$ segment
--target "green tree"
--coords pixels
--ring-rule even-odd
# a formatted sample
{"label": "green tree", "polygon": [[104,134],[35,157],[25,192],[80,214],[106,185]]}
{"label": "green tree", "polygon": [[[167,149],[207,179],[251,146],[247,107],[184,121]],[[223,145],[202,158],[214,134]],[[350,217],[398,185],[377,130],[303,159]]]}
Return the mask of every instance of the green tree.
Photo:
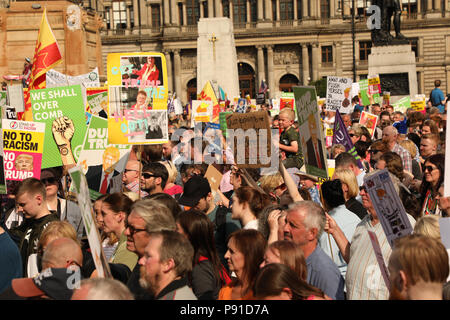
{"label": "green tree", "polygon": [[314,86],[316,88],[316,92],[317,96],[322,97],[326,97],[327,85],[327,81],[326,77],[315,81],[311,81],[309,84],[310,86]]}

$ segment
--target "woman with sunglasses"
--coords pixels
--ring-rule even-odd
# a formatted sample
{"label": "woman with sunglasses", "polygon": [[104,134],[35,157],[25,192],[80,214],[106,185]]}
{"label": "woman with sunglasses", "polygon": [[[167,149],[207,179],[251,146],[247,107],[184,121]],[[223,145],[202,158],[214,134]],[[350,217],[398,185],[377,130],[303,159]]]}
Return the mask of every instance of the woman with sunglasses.
{"label": "woman with sunglasses", "polygon": [[440,210],[437,205],[437,201],[436,197],[438,193],[439,187],[443,184],[445,171],[445,155],[441,154],[434,154],[425,159],[424,168],[422,183],[420,187],[420,193],[422,196],[422,216],[430,214],[436,214],[440,215]]}
{"label": "woman with sunglasses", "polygon": [[67,221],[75,228],[79,241],[85,234],[85,232],[80,209],[78,205],[74,202],[64,198],[61,181],[61,176],[55,168],[46,168],[41,171],[40,181],[45,185],[46,193],[46,199],[48,208],[51,212],[55,212],[61,221]]}

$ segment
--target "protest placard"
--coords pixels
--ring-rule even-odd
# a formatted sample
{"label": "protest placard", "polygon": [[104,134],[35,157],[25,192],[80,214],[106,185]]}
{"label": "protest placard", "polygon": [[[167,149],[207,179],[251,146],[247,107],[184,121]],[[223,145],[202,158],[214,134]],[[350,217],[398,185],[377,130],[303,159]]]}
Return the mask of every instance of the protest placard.
{"label": "protest placard", "polygon": [[7,105],[7,91],[0,91],[0,108],[6,107]]}
{"label": "protest placard", "polygon": [[369,97],[368,86],[368,79],[362,79],[358,81],[359,87],[359,92],[360,104],[364,106],[367,106],[371,104],[371,101]]}
{"label": "protest placard", "polygon": [[86,90],[87,102],[86,111],[92,115],[99,116],[106,119],[108,110],[108,87],[96,87],[94,88],[89,88]]}
{"label": "protest placard", "polygon": [[8,193],[13,193],[17,183],[27,178],[33,177],[39,179],[41,171],[42,156],[45,130],[45,124],[41,123],[2,119],[3,141],[3,158],[4,174],[6,182],[6,188]]}
{"label": "protest placard", "polygon": [[230,149],[234,151],[234,158],[238,166],[242,168],[252,168],[267,167],[271,165],[271,132],[269,119],[266,111],[262,110],[243,114],[238,113],[226,114],[227,132],[227,141],[230,145]]}
{"label": "protest placard", "polygon": [[112,277],[108,262],[104,253],[101,240],[97,226],[95,221],[96,221],[89,194],[88,184],[80,166],[76,166],[68,170],[72,180],[72,185],[74,186],[77,196],[78,203],[81,213],[89,244],[89,246],[94,262],[98,275],[101,278],[105,277],[110,278]]}
{"label": "protest placard", "polygon": [[405,114],[407,109],[411,107],[411,97],[409,96],[407,96],[400,99],[396,102],[392,104],[394,111],[399,111]]}
{"label": "protest placard", "polygon": [[271,116],[279,115],[280,109],[280,100],[275,98],[270,100],[271,102],[272,109],[270,110],[271,112]]}
{"label": "protest placard", "polygon": [[[122,174],[129,156],[132,145],[117,145],[108,143],[108,133],[107,135],[108,125],[107,120],[96,116],[92,116],[78,160],[78,165],[82,168],[87,180],[90,194],[92,199],[95,199],[102,194],[118,192],[122,192]],[[103,191],[101,188],[105,179],[106,179],[106,185]]]}
{"label": "protest placard", "polygon": [[328,178],[325,146],[323,143],[324,139],[324,133],[322,129],[320,115],[317,104],[317,99],[315,87],[293,87],[297,109],[297,113],[302,152],[307,173],[316,176],[324,178]]}
{"label": "protest placard", "polygon": [[212,191],[217,191],[219,188],[221,180],[223,175],[219,172],[213,164],[210,164],[204,176],[204,177],[208,179]]}
{"label": "protest placard", "polygon": [[439,224],[440,230],[441,240],[445,247],[449,250],[450,248],[450,217],[441,218],[443,217],[439,218]]}
{"label": "protest placard", "polygon": [[327,87],[326,106],[325,111],[334,111],[338,110],[342,113],[348,113],[352,112],[351,98],[350,93],[352,86],[352,80],[349,78],[340,77],[332,76],[327,76]]}
{"label": "protest placard", "polygon": [[379,105],[382,101],[381,92],[381,83],[379,75],[369,75],[368,80],[368,90],[369,98],[372,97],[372,99],[373,99],[371,103],[379,103]]}
{"label": "protest placard", "polygon": [[198,95],[198,100],[207,101],[212,101],[213,112],[212,117],[212,121],[210,122],[218,123],[219,121],[220,106],[218,100],[211,83],[210,81],[207,81],[201,92]]}
{"label": "protest placard", "polygon": [[212,122],[213,112],[213,105],[212,101],[211,101],[192,100],[192,105],[191,126],[192,127],[194,127],[196,123],[203,122]]}
{"label": "protest placard", "polygon": [[369,195],[374,208],[388,240],[389,244],[393,247],[394,240],[400,237],[411,234],[413,230],[403,205],[394,186],[387,169],[383,169],[373,174],[364,176],[364,185]]}
{"label": "protest placard", "polygon": [[411,107],[414,111],[418,111],[424,114],[426,114],[426,96],[423,94],[419,94],[421,95],[416,95],[412,98],[410,99],[410,103]]}
{"label": "protest placard", "polygon": [[59,72],[53,69],[47,71],[46,76],[46,88],[50,88],[62,86],[67,86],[79,84],[84,86],[86,88],[100,87],[100,79],[97,66],[92,71],[88,73],[75,76],[70,76]]}
{"label": "protest placard", "polygon": [[383,106],[387,106],[390,105],[390,92],[385,91],[384,93],[383,91],[383,100],[382,104]]}
{"label": "protest placard", "polygon": [[242,98],[239,98],[237,101],[235,109],[235,112],[240,113],[245,113],[247,109],[247,103],[246,99]]}
{"label": "protest placard", "polygon": [[384,260],[379,242],[375,232],[368,230],[367,230],[373,249],[374,250],[377,261],[380,268],[383,279],[387,288],[391,288],[390,287],[389,273]]}
{"label": "protest placard", "polygon": [[42,168],[54,167],[62,165],[75,164],[83,142],[87,128],[85,114],[85,97],[82,91],[81,85],[75,85],[73,86],[34,90],[30,91],[33,119],[36,122],[45,123],[46,128],[45,132],[44,149],[44,153],[42,163]]}
{"label": "protest placard", "polygon": [[161,53],[151,52],[136,52],[132,53],[116,53],[108,54],[107,61],[107,76],[109,88],[108,95],[109,99],[108,114],[108,138],[110,143],[115,144],[162,144],[168,141],[167,125],[168,121],[167,107],[168,101],[168,85],[165,55]]}
{"label": "protest placard", "polygon": [[24,98],[23,86],[20,82],[20,84],[15,84],[9,85],[7,86],[7,90],[8,102],[9,106],[15,108],[16,112],[24,112],[25,105]]}
{"label": "protest placard", "polygon": [[362,125],[366,127],[371,135],[372,140],[376,129],[376,128],[378,120],[378,116],[367,112],[362,110],[359,122]]}
{"label": "protest placard", "polygon": [[226,117],[228,114],[232,114],[234,112],[220,112],[219,117],[219,122],[220,128],[224,137],[226,137],[227,125]]}
{"label": "protest placard", "polygon": [[327,128],[325,134],[326,132],[326,147],[330,147],[332,146],[333,134],[333,129],[329,128]]}

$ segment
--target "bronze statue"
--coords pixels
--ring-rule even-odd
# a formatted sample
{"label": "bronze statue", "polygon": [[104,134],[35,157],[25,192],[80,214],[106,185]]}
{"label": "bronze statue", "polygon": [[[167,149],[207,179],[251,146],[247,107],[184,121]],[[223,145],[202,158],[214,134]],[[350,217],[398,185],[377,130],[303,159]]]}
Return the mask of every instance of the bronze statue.
{"label": "bronze statue", "polygon": [[[384,45],[405,43],[406,37],[400,32],[401,18],[401,8],[399,0],[373,0],[371,5],[376,5],[380,8],[381,16],[381,29],[376,29],[372,30],[372,41],[374,45]],[[395,38],[390,34],[391,28],[391,21],[393,21],[394,28],[395,32]]]}

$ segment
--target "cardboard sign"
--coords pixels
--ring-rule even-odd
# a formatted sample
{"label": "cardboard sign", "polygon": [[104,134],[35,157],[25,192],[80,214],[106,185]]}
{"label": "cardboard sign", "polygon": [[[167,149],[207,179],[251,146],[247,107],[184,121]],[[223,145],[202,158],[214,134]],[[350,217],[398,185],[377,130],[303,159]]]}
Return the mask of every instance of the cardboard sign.
{"label": "cardboard sign", "polygon": [[408,96],[401,98],[401,99],[391,105],[394,107],[394,111],[399,111],[405,114],[406,114],[406,110],[411,107],[411,100],[410,96]]}
{"label": "cardboard sign", "polygon": [[195,127],[195,124],[201,122],[212,122],[213,112],[213,105],[212,101],[193,100],[192,103],[191,127]]}
{"label": "cardboard sign", "polygon": [[83,142],[86,133],[85,102],[85,97],[79,84],[73,86],[34,90],[30,91],[33,118],[35,122],[45,123],[46,128],[45,132],[44,149],[42,168],[60,166],[64,164],[75,164]]}
{"label": "cardboard sign", "polygon": [[378,116],[367,112],[362,110],[359,122],[362,125],[366,127],[371,135],[372,140],[376,129],[376,127],[378,120]]}
{"label": "cardboard sign", "polygon": [[219,188],[221,180],[223,175],[215,168],[213,164],[210,164],[204,176],[204,177],[208,179],[212,191],[217,191]]}
{"label": "cardboard sign", "polygon": [[[91,199],[95,199],[102,194],[107,193],[122,192],[122,174],[129,157],[132,145],[114,145],[108,143],[108,124],[106,119],[95,116],[92,116],[78,160],[77,164],[82,168],[83,172],[86,176],[91,197]],[[101,192],[101,188],[106,172],[108,172],[106,190],[105,192]]]}
{"label": "cardboard sign", "polygon": [[375,232],[368,230],[367,230],[373,249],[374,250],[377,261],[380,268],[383,279],[387,288],[391,288],[390,287],[389,273],[384,260],[382,253],[381,247],[380,247],[378,239]]}
{"label": "cardboard sign", "polygon": [[46,88],[50,88],[62,86],[67,86],[79,84],[87,88],[100,87],[100,79],[98,69],[96,66],[91,72],[84,74],[76,76],[72,76],[66,75],[57,71],[53,69],[47,71],[46,76]]}
{"label": "cardboard sign", "polygon": [[14,185],[19,181],[32,177],[39,179],[41,172],[42,154],[44,147],[45,124],[41,123],[2,119],[3,139],[3,161],[7,192],[12,193],[14,189]]}
{"label": "cardboard sign", "polygon": [[326,178],[328,177],[325,145],[324,144],[324,133],[322,129],[320,115],[317,104],[317,99],[315,87],[293,87],[296,102],[300,138],[304,161],[307,173],[319,177]]}
{"label": "cardboard sign", "polygon": [[77,166],[70,169],[69,172],[72,180],[72,184],[75,188],[77,195],[78,204],[80,208],[85,229],[87,234],[89,245],[99,277],[104,278],[102,277],[112,278],[111,272],[103,250],[101,240],[95,221],[94,213],[89,195],[88,185],[85,177],[80,167]]}
{"label": "cardboard sign", "polygon": [[[168,121],[167,107],[168,99],[168,82],[165,55],[161,53],[151,52],[136,52],[132,53],[116,53],[108,54],[107,61],[107,77],[109,89],[108,95],[109,99],[108,116],[108,141],[113,144],[158,144],[167,143],[168,139],[167,125]],[[148,112],[149,109],[159,111],[155,113]]]}
{"label": "cardboard sign", "polygon": [[23,86],[20,82],[20,84],[16,84],[10,85],[7,86],[7,94],[9,102],[9,106],[15,108],[16,112],[24,112],[25,105],[24,98]]}
{"label": "cardboard sign", "polygon": [[327,76],[327,84],[326,111],[334,111],[338,110],[342,113],[349,113],[353,111],[352,109],[350,92],[352,87],[352,80],[349,78],[338,77],[332,76]]}
{"label": "cardboard sign", "polygon": [[271,132],[268,115],[265,110],[242,114],[234,113],[226,115],[227,133],[227,142],[232,144],[231,149],[234,153],[234,158],[238,166],[242,168],[257,168],[270,166],[271,156]]}
{"label": "cardboard sign", "polygon": [[390,177],[387,169],[383,169],[369,177],[365,176],[364,179],[364,185],[366,188],[375,209],[388,241],[392,248],[393,246],[394,240],[401,237],[412,233],[413,229],[407,216],[406,212]]}

